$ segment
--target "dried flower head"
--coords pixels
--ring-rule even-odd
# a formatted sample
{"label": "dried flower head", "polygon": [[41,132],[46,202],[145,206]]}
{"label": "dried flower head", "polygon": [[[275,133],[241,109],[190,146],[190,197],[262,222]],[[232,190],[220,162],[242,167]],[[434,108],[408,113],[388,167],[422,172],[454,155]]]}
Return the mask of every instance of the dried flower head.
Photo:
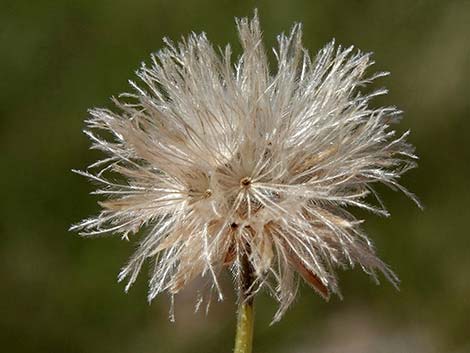
{"label": "dried flower head", "polygon": [[[370,108],[368,103],[375,96],[387,93],[384,89],[365,95],[359,89],[386,72],[366,77],[365,72],[372,63],[370,54],[337,47],[331,42],[312,60],[301,42],[301,25],[295,25],[289,35],[278,35],[278,47],[274,50],[278,70],[270,72],[257,14],[253,18],[236,20],[243,54],[232,65],[230,45],[218,53],[204,35],[193,34],[176,45],[165,38],[166,47],[153,56],[150,68],[144,64],[137,73],[143,85],[131,84],[136,92],[114,100],[119,112],[102,109],[91,109],[86,133],[93,142],[93,148],[104,151],[108,157],[79,172],[102,185],[95,193],[106,196],[101,213],[72,227],[85,235],[120,233],[124,239],[142,229],[146,234],[132,258],[119,274],[119,280],[128,279],[127,289],[135,280],[146,259],[154,261],[150,280],[149,301],[164,290],[174,295],[195,277],[207,278],[208,291],[215,290],[222,299],[219,277],[222,270],[229,269],[239,283],[244,259],[248,261],[254,276],[250,294],[266,287],[281,304],[274,320],[280,318],[294,298],[301,277],[326,299],[333,293],[340,294],[334,269],[359,265],[377,281],[377,270],[394,284],[398,283],[397,277],[376,255],[373,245],[360,228],[361,221],[350,213],[351,205],[383,215],[389,215],[373,190],[374,183],[382,183],[415,198],[397,182],[400,175],[416,165],[412,146],[405,142],[408,132],[397,138],[390,125],[398,120],[400,113],[393,107]],[[371,193],[379,206],[370,205],[365,199]],[[101,130],[107,138],[98,136]]]}

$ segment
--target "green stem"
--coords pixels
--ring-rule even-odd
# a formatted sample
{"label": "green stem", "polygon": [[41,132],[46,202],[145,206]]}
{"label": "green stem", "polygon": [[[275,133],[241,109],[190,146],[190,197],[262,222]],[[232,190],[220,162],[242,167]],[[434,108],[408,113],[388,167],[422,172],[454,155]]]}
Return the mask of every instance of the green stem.
{"label": "green stem", "polygon": [[237,321],[235,343],[234,353],[252,353],[252,348],[254,325],[254,301],[250,292],[253,281],[253,270],[246,255],[242,258],[241,281],[239,291],[239,304]]}
{"label": "green stem", "polygon": [[239,307],[237,325],[236,331],[235,346],[234,353],[251,353],[252,351],[253,332],[254,326],[254,309],[252,301],[249,303],[241,303]]}

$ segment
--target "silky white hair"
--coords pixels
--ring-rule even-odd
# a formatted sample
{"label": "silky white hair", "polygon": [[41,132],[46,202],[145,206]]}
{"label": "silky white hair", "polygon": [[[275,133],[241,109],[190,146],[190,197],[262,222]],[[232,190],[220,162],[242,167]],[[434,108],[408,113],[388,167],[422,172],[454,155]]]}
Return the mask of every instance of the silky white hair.
{"label": "silky white hair", "polygon": [[243,258],[247,259],[254,275],[250,296],[265,287],[280,304],[274,320],[279,319],[295,297],[301,277],[327,300],[332,292],[340,295],[334,269],[359,266],[377,281],[377,270],[396,286],[400,280],[376,255],[373,245],[361,229],[359,220],[350,213],[351,205],[382,215],[389,215],[372,187],[378,182],[399,190],[416,201],[415,197],[398,183],[399,176],[416,165],[413,147],[405,141],[409,132],[397,137],[389,125],[399,120],[400,112],[394,107],[371,108],[369,104],[372,98],[386,93],[384,88],[365,95],[361,88],[387,72],[365,77],[366,70],[372,65],[371,54],[329,43],[312,59],[301,43],[301,26],[296,24],[288,35],[278,35],[278,47],[273,49],[277,66],[275,72],[270,72],[256,12],[251,21],[245,18],[236,20],[243,54],[232,64],[230,45],[219,51],[215,50],[204,34],[192,34],[178,44],[165,39],[166,47],[153,55],[150,67],[145,64],[137,71],[141,84],[130,82],[135,92],[113,100],[119,110],[91,109],[85,132],[93,142],[92,148],[105,152],[108,157],[93,164],[85,171],[76,171],[101,185],[94,193],[105,197],[100,214],[71,227],[86,236],[117,233],[126,239],[140,230],[145,234],[135,253],[119,275],[119,280],[129,279],[126,290],[132,285],[146,260],[153,261],[150,280],[149,301],[164,290],[174,295],[196,276],[207,279],[207,293],[215,290],[221,300],[220,273],[229,268],[237,284],[240,280]]}

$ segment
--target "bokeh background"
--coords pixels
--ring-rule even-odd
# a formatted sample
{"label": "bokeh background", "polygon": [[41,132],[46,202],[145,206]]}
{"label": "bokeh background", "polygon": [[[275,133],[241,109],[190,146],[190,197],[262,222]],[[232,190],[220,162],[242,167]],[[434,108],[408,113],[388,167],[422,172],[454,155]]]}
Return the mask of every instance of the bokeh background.
{"label": "bokeh background", "polygon": [[146,301],[146,273],[128,294],[123,294],[123,285],[116,283],[117,272],[136,246],[112,237],[88,240],[67,231],[69,225],[97,211],[97,199],[87,194],[94,188],[87,180],[70,172],[71,168],[83,168],[98,157],[81,131],[88,107],[111,106],[108,97],[129,90],[127,80],[134,77],[134,70],[162,45],[163,35],[176,40],[192,31],[205,31],[217,45],[237,42],[233,16],[251,16],[254,8],[258,7],[268,47],[273,45],[277,33],[289,30],[294,21],[304,22],[304,43],[313,53],[334,37],[340,43],[375,52],[376,69],[393,72],[379,83],[390,88],[390,94],[377,100],[377,104],[395,104],[406,112],[399,129],[412,129],[411,140],[420,155],[420,168],[405,175],[403,183],[419,196],[426,208],[423,213],[403,195],[380,188],[393,217],[388,219],[369,215],[365,228],[375,241],[380,254],[402,278],[400,293],[387,283],[377,287],[358,269],[340,274],[344,301],[334,298],[326,304],[307,287],[279,324],[269,326],[276,304],[266,296],[258,297],[254,353],[288,353],[457,353],[470,352],[470,241],[469,237],[470,177],[470,1],[378,1],[342,0],[331,1],[139,0],[2,1],[0,15],[0,186],[0,343],[2,352],[49,352],[211,353],[232,351],[235,303],[227,280],[225,303],[214,303],[208,315],[194,314],[191,290],[180,296],[176,303],[176,324],[168,321],[168,299],[162,296],[149,305]]}

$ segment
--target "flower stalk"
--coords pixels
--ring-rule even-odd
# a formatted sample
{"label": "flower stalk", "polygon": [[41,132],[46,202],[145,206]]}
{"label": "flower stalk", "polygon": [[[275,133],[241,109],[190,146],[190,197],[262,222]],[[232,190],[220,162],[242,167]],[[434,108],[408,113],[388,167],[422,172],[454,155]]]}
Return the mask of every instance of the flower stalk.
{"label": "flower stalk", "polygon": [[253,283],[253,269],[246,255],[242,257],[241,266],[241,282],[239,288],[239,304],[236,331],[234,353],[252,353],[252,348],[254,325],[254,298],[251,290]]}

